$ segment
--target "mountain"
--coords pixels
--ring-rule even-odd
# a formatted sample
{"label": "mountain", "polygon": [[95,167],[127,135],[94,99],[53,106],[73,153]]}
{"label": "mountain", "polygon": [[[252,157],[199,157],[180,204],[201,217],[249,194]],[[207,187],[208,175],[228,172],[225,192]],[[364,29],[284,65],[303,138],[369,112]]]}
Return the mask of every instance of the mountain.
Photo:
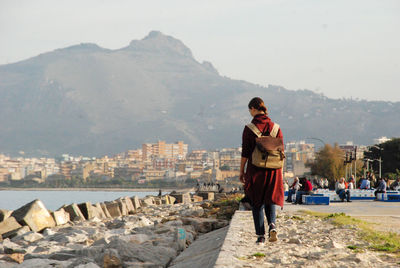
{"label": "mountain", "polygon": [[0,152],[13,154],[22,150],[29,154],[53,156],[66,153],[100,156],[140,147],[142,143],[163,140],[170,142],[181,140],[189,143],[190,149],[199,148],[211,149],[241,145],[241,134],[244,126],[250,119],[247,108],[248,101],[256,95],[263,98],[269,110],[271,118],[281,125],[286,141],[303,139],[313,137],[321,139],[327,143],[353,141],[360,144],[371,144],[379,136],[400,136],[400,102],[370,102],[361,100],[331,99],[308,90],[288,90],[278,86],[265,87],[221,76],[210,62],[196,62],[189,48],[175,38],[154,31],[141,40],[134,40],[126,47],[115,50],[106,49],[93,44],[82,44],[53,51],[19,62],[0,66]]}

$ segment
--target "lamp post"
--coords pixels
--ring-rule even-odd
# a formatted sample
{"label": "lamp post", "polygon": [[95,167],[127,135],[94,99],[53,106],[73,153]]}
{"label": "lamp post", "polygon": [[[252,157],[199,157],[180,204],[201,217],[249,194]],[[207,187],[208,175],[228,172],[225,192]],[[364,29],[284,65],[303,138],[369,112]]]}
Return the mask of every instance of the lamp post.
{"label": "lamp post", "polygon": [[375,148],[379,150],[380,150],[379,157],[379,159],[374,159],[374,161],[378,161],[379,163],[379,178],[382,178],[382,154],[383,148],[379,147],[381,146],[374,145],[373,146],[369,146]]}

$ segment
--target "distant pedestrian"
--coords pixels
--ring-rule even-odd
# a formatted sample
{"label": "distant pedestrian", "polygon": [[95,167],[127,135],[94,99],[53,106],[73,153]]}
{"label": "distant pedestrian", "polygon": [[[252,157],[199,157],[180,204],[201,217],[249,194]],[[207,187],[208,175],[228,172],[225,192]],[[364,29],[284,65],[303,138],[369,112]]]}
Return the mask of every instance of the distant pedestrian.
{"label": "distant pedestrian", "polygon": [[[270,169],[258,167],[252,164],[252,154],[256,146],[256,141],[257,135],[247,126],[244,127],[242,138],[242,154],[239,180],[244,184],[245,192],[251,201],[253,218],[256,234],[258,237],[256,243],[265,243],[264,210],[266,215],[269,228],[269,241],[273,242],[277,240],[276,217],[275,204],[283,207],[284,199],[284,194],[282,169]],[[268,116],[268,113],[263,101],[261,98],[253,98],[248,105],[249,111],[253,118],[252,122],[262,134],[271,132],[275,124]],[[283,139],[282,131],[279,129],[276,137]],[[244,169],[247,163],[247,169]]]}

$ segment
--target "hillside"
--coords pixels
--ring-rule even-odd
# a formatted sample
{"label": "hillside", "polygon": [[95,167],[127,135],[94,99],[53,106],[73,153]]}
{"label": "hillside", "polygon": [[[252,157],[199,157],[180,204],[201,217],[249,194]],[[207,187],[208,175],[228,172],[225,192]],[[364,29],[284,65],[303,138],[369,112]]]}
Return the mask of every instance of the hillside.
{"label": "hillside", "polygon": [[292,91],[276,86],[261,87],[244,81],[233,80],[220,75],[209,62],[200,63],[194,59],[190,50],[181,41],[158,32],[152,32],[142,40],[134,40],[126,47],[115,50],[104,49],[94,44],[82,44],[53,51],[19,62],[0,66],[0,152],[15,154],[21,150],[33,155],[46,155],[53,156],[63,153],[90,155],[96,156],[115,153],[138,147],[143,143],[164,140],[171,142],[184,139],[191,148],[218,148],[241,145],[242,126],[250,120],[247,108],[248,101],[255,96],[263,97],[269,109],[271,118],[281,124],[286,141],[316,137],[328,142],[344,142],[351,140],[360,144],[371,144],[373,139],[380,136],[398,136],[400,132],[400,103],[331,99],[307,90]]}

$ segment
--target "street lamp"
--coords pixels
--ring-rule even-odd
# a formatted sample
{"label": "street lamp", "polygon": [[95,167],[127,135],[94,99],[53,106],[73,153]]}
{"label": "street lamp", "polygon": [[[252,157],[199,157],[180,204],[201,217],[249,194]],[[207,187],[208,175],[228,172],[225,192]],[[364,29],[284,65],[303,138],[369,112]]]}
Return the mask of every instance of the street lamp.
{"label": "street lamp", "polygon": [[383,163],[382,158],[382,154],[383,148],[379,147],[381,146],[373,145],[374,146],[369,146],[375,148],[379,150],[380,150],[379,157],[379,159],[373,159],[374,161],[378,161],[379,163],[379,178],[382,178],[382,161]]}

